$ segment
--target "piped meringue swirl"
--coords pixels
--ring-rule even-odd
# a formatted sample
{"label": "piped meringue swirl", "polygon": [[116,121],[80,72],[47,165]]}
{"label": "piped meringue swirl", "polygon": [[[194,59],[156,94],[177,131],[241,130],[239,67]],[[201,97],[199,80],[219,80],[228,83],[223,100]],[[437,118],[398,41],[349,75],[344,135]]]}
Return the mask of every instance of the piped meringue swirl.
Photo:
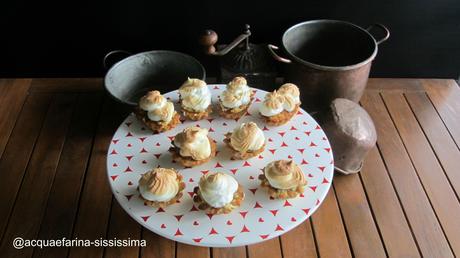
{"label": "piped meringue swirl", "polygon": [[220,100],[222,105],[226,108],[236,108],[248,104],[251,100],[251,90],[247,83],[246,79],[243,77],[235,77],[227,86],[220,96]]}
{"label": "piped meringue swirl", "polygon": [[156,91],[149,91],[146,95],[141,98],[139,102],[139,106],[142,110],[147,111],[147,115],[150,120],[158,122],[160,121],[169,122],[172,118],[174,114],[174,106],[172,102],[166,100],[166,98],[159,93],[161,92],[154,90]]}
{"label": "piped meringue swirl", "polygon": [[190,111],[197,112],[206,111],[211,103],[211,93],[208,87],[204,81],[197,79],[188,78],[188,80],[180,87],[179,92],[181,99],[182,107]]}
{"label": "piped meringue swirl", "polygon": [[290,112],[294,110],[296,106],[296,105],[300,104],[300,92],[298,87],[294,84],[290,83],[286,83],[281,86],[278,91],[281,94],[285,97],[284,105],[283,106],[286,111]]}
{"label": "piped meringue swirl", "polygon": [[272,187],[279,189],[291,189],[307,184],[303,173],[300,167],[295,164],[292,160],[278,160],[270,163],[265,167],[264,172],[265,176]]}
{"label": "piped meringue swirl", "polygon": [[265,99],[260,108],[260,113],[264,116],[270,117],[278,114],[285,110],[288,112],[291,112],[297,107],[295,106],[300,105],[300,92],[298,88],[295,84],[290,83],[286,83],[281,86],[278,90],[271,93],[268,93],[265,97]]}
{"label": "piped meringue swirl", "polygon": [[179,190],[179,184],[177,180],[177,173],[175,170],[163,168],[155,168],[155,169],[144,174],[142,176],[139,181],[139,191],[143,198],[150,201],[164,202],[170,200],[176,196]]}
{"label": "piped meringue swirl", "polygon": [[265,94],[265,98],[260,107],[260,112],[263,116],[267,116],[268,117],[276,115],[280,113],[284,110],[284,96],[280,94],[275,90],[275,91]]}
{"label": "piped meringue swirl", "polygon": [[215,208],[219,208],[224,206],[231,202],[234,198],[234,194],[238,189],[238,182],[230,175],[218,172],[213,174],[207,174],[201,177],[199,184],[200,193],[202,198],[211,206]]}
{"label": "piped meringue swirl", "polygon": [[189,127],[182,132],[176,135],[174,141],[174,145],[180,148],[180,155],[184,157],[190,157],[195,160],[202,160],[208,158],[211,154],[211,147],[208,136],[208,130],[197,127]]}
{"label": "piped meringue swirl", "polygon": [[240,152],[256,151],[263,147],[265,143],[265,137],[263,132],[253,121],[248,123],[243,123],[239,126],[234,129],[230,139],[230,143],[234,149]]}

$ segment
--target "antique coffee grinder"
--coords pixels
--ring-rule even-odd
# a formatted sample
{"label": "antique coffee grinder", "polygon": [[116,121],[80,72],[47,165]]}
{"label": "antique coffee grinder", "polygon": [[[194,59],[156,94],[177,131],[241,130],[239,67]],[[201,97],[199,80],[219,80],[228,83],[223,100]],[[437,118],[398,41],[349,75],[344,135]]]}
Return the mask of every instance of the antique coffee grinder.
{"label": "antique coffee grinder", "polygon": [[227,83],[236,76],[245,76],[251,86],[268,90],[275,88],[276,70],[276,64],[269,52],[266,44],[253,44],[248,41],[251,35],[250,26],[246,24],[243,33],[230,43],[223,45],[215,45],[218,40],[218,36],[216,32],[212,30],[205,30],[199,38],[199,44],[203,47],[205,54],[213,56],[218,56],[220,65],[220,82]]}

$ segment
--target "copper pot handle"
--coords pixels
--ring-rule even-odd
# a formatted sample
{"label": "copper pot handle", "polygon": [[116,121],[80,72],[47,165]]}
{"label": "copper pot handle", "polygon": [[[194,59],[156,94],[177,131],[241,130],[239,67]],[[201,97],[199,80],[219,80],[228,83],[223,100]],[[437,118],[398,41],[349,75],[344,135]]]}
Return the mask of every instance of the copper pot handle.
{"label": "copper pot handle", "polygon": [[[132,53],[128,51],[122,50],[114,50],[109,52],[104,56],[103,61],[103,66],[105,70],[109,69],[112,65],[116,63],[115,61],[109,65],[108,62],[107,62],[110,57],[117,54],[123,54],[127,56],[133,55],[132,54]],[[117,62],[120,61],[121,60],[120,58]]]}
{"label": "copper pot handle", "polygon": [[279,49],[279,47],[271,44],[267,44],[269,45],[267,46],[269,51],[275,60],[279,61],[280,62],[287,63],[291,63],[293,62],[289,59],[281,57],[274,51]]}
{"label": "copper pot handle", "polygon": [[384,37],[379,40],[376,40],[376,42],[378,45],[382,43],[387,40],[390,36],[390,32],[387,27],[381,24],[377,23],[369,26],[366,30],[370,33],[370,31],[374,28],[379,28],[384,31],[385,35]]}

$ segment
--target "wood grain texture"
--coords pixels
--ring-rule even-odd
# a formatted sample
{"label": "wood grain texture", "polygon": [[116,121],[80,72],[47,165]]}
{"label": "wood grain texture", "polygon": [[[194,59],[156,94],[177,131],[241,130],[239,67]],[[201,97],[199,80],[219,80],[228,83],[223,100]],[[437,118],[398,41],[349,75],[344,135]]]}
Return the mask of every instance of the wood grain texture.
{"label": "wood grain texture", "polygon": [[452,80],[421,80],[422,83],[429,97],[436,109],[449,131],[452,137],[455,141],[458,147],[460,147],[460,89],[456,82]]}
{"label": "wood grain texture", "polygon": [[388,256],[393,257],[421,257],[417,245],[413,237],[411,230],[392,183],[378,150],[375,146],[368,154],[366,158],[360,174],[368,199],[370,207],[371,207],[385,246]]}
{"label": "wood grain texture", "polygon": [[389,173],[408,218],[419,247],[423,255],[427,257],[451,257],[453,256],[448,242],[433,210],[420,181],[395,127],[387,111],[382,99],[378,93],[366,93],[361,100],[361,102],[373,119],[376,125],[378,137],[378,144]]}
{"label": "wood grain texture", "polygon": [[104,91],[104,83],[102,78],[41,78],[39,79],[33,79],[30,88],[31,93],[56,92],[64,92],[68,93],[75,92],[85,92]]}
{"label": "wood grain texture", "polygon": [[141,257],[158,258],[175,258],[176,242],[160,236],[156,234],[145,228],[142,228],[142,239],[146,240],[148,246],[141,248]]}
{"label": "wood grain texture", "polygon": [[[63,149],[51,191],[49,196],[43,221],[41,223],[40,231],[38,235],[39,239],[59,239],[63,237],[70,239],[72,238],[72,229],[77,211],[79,198],[92,148],[93,140],[101,106],[100,102],[101,98],[100,94],[83,94],[78,97],[75,109]],[[66,257],[69,248],[35,248],[33,257]]]}
{"label": "wood grain texture", "polygon": [[2,239],[3,234],[9,220],[10,214],[17,196],[17,194],[21,186],[22,180],[34,147],[42,126],[52,95],[45,94],[28,97],[20,114],[15,127],[10,137],[4,153],[0,160],[0,175],[2,179],[0,182],[0,239]]}
{"label": "wood grain texture", "polygon": [[19,251],[13,248],[11,244],[13,239],[18,236],[28,239],[33,239],[37,236],[45,209],[51,187],[67,132],[76,99],[74,95],[65,95],[57,94],[54,97],[46,117],[26,172],[14,207],[10,216],[10,220],[0,247],[0,253],[6,257],[31,257],[33,248],[27,248]]}
{"label": "wood grain texture", "polygon": [[177,245],[176,256],[176,258],[187,258],[192,257],[209,258],[210,256],[210,248],[204,247],[199,247],[181,243],[178,242],[176,245]]}
{"label": "wood grain texture", "polygon": [[367,86],[365,91],[390,92],[394,91],[399,92],[424,92],[425,90],[423,86],[419,80],[406,78],[369,78]]}
{"label": "wood grain texture", "polygon": [[[460,89],[453,80],[423,79],[370,79],[368,89],[362,99],[362,104],[374,120],[378,133],[378,146],[369,152],[360,175],[336,176],[331,190],[322,204],[309,220],[281,236],[255,245],[232,248],[212,248],[198,247],[177,243],[157,235],[142,227],[129,217],[114,199],[107,182],[106,156],[112,135],[130,110],[106,97],[102,97],[102,79],[78,78],[68,79],[0,79],[0,187],[0,257],[143,257],[172,258],[281,257],[286,258],[309,257],[448,257],[459,256],[460,228],[456,214],[460,213],[459,191],[460,185],[460,115]],[[17,236],[28,238],[58,239],[63,237],[85,239],[145,239],[148,246],[141,248],[54,248],[13,250],[10,241]]]}
{"label": "wood grain texture", "polygon": [[353,252],[356,257],[386,257],[386,254],[380,238],[379,233],[374,222],[362,185],[358,174],[348,175],[349,176],[336,175],[333,182],[339,204]]}
{"label": "wood grain texture", "polygon": [[251,258],[262,258],[271,257],[275,258],[282,257],[282,251],[280,246],[280,242],[278,237],[276,237],[272,239],[264,242],[248,246],[248,257]]}
{"label": "wood grain texture", "polygon": [[[116,200],[112,200],[112,206],[110,218],[110,222],[107,237],[107,239],[116,239],[114,238],[125,240],[130,239],[134,239],[138,240],[141,236],[141,226],[128,215],[118,203]],[[129,247],[109,247],[105,248],[104,257],[111,258],[124,258],[137,257],[139,253],[140,246],[131,246]]]}
{"label": "wood grain texture", "polygon": [[227,258],[246,258],[247,256],[246,248],[243,246],[239,247],[227,248],[212,248],[212,257]]}
{"label": "wood grain texture", "polygon": [[10,135],[12,131],[28,94],[29,89],[31,81],[30,79],[9,79],[11,80],[2,79],[0,86],[1,89],[0,94],[0,158],[2,155]]}
{"label": "wood grain texture", "polygon": [[317,253],[314,236],[312,231],[311,224],[311,220],[306,220],[305,222],[281,236],[280,235],[280,239],[283,257],[297,258],[304,257],[317,257]]}
{"label": "wood grain texture", "polygon": [[449,179],[449,180],[457,194],[457,197],[460,196],[460,173],[457,172],[460,167],[460,152],[445,126],[425,93],[405,93],[406,98],[411,107],[411,108],[422,128],[429,142]]}
{"label": "wood grain texture", "polygon": [[311,217],[314,232],[318,249],[319,257],[351,257],[352,255],[345,230],[336,198],[334,188],[333,190],[332,186],[321,206]]}
{"label": "wood grain texture", "polygon": [[[106,156],[108,147],[113,133],[121,122],[121,117],[127,114],[120,110],[119,106],[113,101],[106,98],[95,138],[83,189],[81,194],[77,217],[74,228],[73,237],[77,237],[80,239],[86,239],[93,240],[101,238],[106,238],[107,228],[109,221],[109,216],[111,207],[112,197],[106,173]],[[69,257],[86,257],[103,257],[103,249],[94,247],[88,248],[75,247],[70,249],[69,253]]]}
{"label": "wood grain texture", "polygon": [[455,255],[460,256],[460,220],[452,216],[452,214],[460,214],[460,206],[457,197],[443,171],[432,149],[406,101],[404,97],[401,93],[382,93],[383,98],[414,166],[432,205],[446,236]]}

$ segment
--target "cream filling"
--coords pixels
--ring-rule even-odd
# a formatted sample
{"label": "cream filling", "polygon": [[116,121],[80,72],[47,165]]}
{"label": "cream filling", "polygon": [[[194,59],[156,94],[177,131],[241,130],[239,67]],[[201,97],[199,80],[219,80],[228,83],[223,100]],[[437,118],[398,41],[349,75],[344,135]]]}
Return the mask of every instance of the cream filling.
{"label": "cream filling", "polygon": [[283,105],[281,105],[277,108],[274,109],[269,107],[263,103],[260,106],[260,110],[259,110],[262,115],[268,117],[274,116],[281,113],[284,109]]}

